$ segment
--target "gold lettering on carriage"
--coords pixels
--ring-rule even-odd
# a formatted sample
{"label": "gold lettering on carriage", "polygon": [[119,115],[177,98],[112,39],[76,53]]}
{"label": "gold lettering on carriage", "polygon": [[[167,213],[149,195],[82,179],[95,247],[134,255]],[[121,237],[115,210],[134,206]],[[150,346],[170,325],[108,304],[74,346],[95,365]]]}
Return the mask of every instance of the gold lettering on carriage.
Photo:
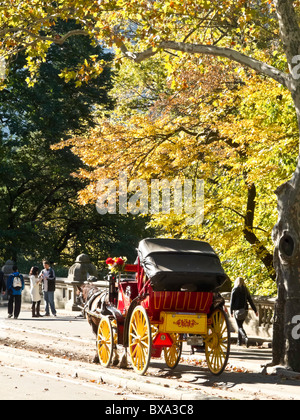
{"label": "gold lettering on carriage", "polygon": [[176,325],[181,328],[192,328],[200,324],[196,322],[196,321],[192,319],[193,320],[187,319],[179,319],[175,322],[172,323],[175,325]]}

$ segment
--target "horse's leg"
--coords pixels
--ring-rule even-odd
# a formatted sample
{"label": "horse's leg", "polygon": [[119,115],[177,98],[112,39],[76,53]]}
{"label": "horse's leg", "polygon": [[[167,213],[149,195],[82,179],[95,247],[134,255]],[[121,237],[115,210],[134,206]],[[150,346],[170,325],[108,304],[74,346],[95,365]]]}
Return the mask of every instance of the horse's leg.
{"label": "horse's leg", "polygon": [[114,355],[112,364],[114,365],[112,366],[116,366],[118,365],[120,361],[118,352],[117,347],[117,345],[114,350]]}
{"label": "horse's leg", "polygon": [[[100,363],[98,351],[96,348],[96,352],[94,358],[92,362],[96,364],[99,364]],[[96,345],[97,347],[97,342]]]}
{"label": "horse's leg", "polygon": [[96,352],[93,361],[93,363],[98,364],[100,363],[98,351],[98,341],[97,343],[98,326],[100,324],[96,324],[92,318],[90,323],[92,327],[93,333],[95,334],[96,338]]}
{"label": "horse's leg", "polygon": [[120,364],[120,368],[122,369],[126,369],[128,367],[127,356],[127,349],[125,346],[124,348]]}

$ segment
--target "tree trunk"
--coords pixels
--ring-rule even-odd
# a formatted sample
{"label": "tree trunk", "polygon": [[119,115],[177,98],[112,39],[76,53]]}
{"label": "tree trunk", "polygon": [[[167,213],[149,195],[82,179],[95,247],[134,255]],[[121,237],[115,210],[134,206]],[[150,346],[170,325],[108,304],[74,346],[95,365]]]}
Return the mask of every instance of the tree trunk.
{"label": "tree trunk", "polygon": [[[275,244],[275,255],[274,262],[277,274],[277,279],[279,290],[279,297],[277,311],[277,317],[283,316],[274,330],[274,336],[275,362],[282,362],[283,349],[285,352],[285,363],[295,371],[300,371],[300,338],[296,332],[297,317],[300,316],[300,160],[297,169],[291,181],[288,182],[277,189],[276,193],[278,197],[278,213],[279,217],[278,222],[273,231],[273,237]],[[276,335],[278,328],[282,327],[284,322],[284,340],[280,341]]]}
{"label": "tree trunk", "polygon": [[276,275],[273,262],[273,256],[266,247],[260,240],[256,235],[254,231],[254,221],[256,205],[256,187],[254,183],[250,184],[247,184],[248,193],[247,206],[244,227],[243,234],[248,243],[252,246],[255,253],[258,259],[263,263],[266,268],[271,279],[274,281],[276,280]]}
{"label": "tree trunk", "polygon": [[[296,333],[300,330],[296,325],[300,318],[300,276],[300,158],[299,156],[297,167],[292,179],[277,189],[276,193],[278,198],[278,222],[273,231],[273,239],[275,243],[275,253],[274,264],[276,269],[279,292],[277,318],[280,317],[279,322],[284,333],[284,339],[278,342],[275,340],[274,346],[278,345],[278,358],[282,360],[282,354],[284,349],[286,364],[295,371],[300,371],[300,334]],[[300,30],[298,23],[298,18],[294,6],[294,2],[290,0],[274,0],[279,24],[280,34],[289,67],[290,79],[288,86],[293,98],[298,120],[298,126],[300,130],[300,81],[298,77],[294,78],[293,68],[295,63],[294,58],[299,56]],[[277,332],[278,325],[274,329],[274,339]]]}
{"label": "tree trunk", "polygon": [[[285,353],[286,349],[285,342],[285,336],[284,332],[285,326],[285,317],[284,315],[285,311],[286,297],[284,285],[281,283],[282,277],[277,275],[278,293],[277,299],[275,303],[275,308],[273,328],[273,347],[272,345],[273,352],[273,356],[272,365],[285,365]],[[277,267],[280,266],[276,263]]]}

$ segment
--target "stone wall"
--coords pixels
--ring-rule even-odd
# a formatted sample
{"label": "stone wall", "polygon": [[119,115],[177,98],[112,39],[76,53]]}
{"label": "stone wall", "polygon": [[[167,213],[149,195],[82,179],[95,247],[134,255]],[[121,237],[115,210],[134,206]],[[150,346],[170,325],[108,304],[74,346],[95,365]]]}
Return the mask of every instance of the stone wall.
{"label": "stone wall", "polygon": [[[80,310],[80,309],[75,306],[76,299],[75,293],[77,285],[82,283],[70,281],[68,278],[56,278],[55,304],[57,309]],[[23,275],[25,282],[25,288],[22,294],[22,300],[27,303],[31,303],[30,288],[30,281],[28,275]],[[108,288],[108,282],[103,280],[103,281],[92,282],[96,287],[103,288]],[[42,303],[43,306],[43,298],[41,293]]]}

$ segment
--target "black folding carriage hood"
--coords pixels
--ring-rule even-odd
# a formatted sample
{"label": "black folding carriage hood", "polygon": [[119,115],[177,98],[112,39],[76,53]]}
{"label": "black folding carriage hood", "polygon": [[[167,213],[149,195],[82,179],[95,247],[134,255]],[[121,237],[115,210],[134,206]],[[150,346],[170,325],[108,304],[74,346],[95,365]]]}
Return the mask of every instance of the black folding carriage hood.
{"label": "black folding carriage hood", "polygon": [[206,242],[191,240],[163,239],[153,239],[149,238],[141,241],[138,248],[138,256],[147,276],[151,280],[151,284],[154,291],[193,291],[212,292],[220,288],[227,278],[219,259],[211,246]]}

